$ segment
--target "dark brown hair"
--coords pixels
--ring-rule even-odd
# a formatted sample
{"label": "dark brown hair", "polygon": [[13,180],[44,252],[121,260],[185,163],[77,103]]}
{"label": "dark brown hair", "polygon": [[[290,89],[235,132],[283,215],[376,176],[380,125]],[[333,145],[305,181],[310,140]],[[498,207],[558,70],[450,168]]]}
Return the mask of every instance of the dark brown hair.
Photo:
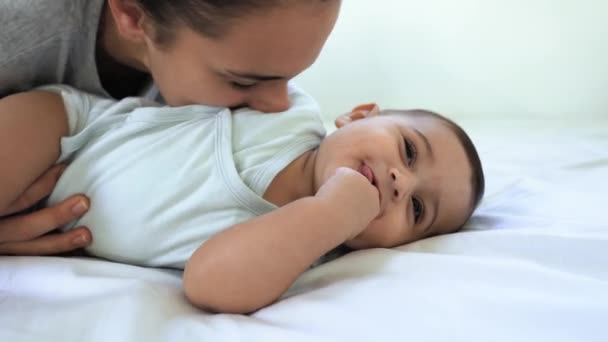
{"label": "dark brown hair", "polygon": [[[154,25],[155,41],[160,44],[170,43],[173,37],[175,27],[179,24],[183,24],[197,32],[211,38],[217,38],[225,34],[234,20],[258,11],[300,1],[312,1],[310,0],[162,0],[137,0],[145,14],[151,19]],[[332,0],[316,0],[322,2],[329,2]]]}
{"label": "dark brown hair", "polygon": [[476,148],[474,144],[466,132],[457,124],[453,121],[437,113],[427,110],[416,109],[412,110],[385,110],[381,111],[381,114],[386,115],[397,115],[420,116],[433,117],[448,125],[448,127],[452,130],[463,147],[469,163],[472,169],[471,183],[473,196],[470,205],[470,211],[467,217],[470,217],[475,208],[479,205],[485,191],[485,179],[482,164]]}

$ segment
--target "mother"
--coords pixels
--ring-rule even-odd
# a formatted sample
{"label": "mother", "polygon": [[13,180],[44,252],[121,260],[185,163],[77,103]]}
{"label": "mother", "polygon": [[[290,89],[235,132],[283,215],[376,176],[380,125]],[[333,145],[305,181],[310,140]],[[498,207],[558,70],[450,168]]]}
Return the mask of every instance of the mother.
{"label": "mother", "polygon": [[[0,97],[44,84],[64,83],[95,94],[120,98],[145,94],[153,81],[168,105],[202,104],[233,107],[248,106],[264,112],[276,112],[288,109],[287,82],[312,64],[319,54],[337,19],[341,0],[176,0],[168,1],[146,0],[21,0],[0,2]],[[64,252],[88,245],[92,238],[86,226],[61,234],[45,235],[57,227],[73,220],[86,212],[89,204],[86,196],[76,195],[55,206],[25,214],[13,214],[31,206],[50,193],[62,169],[58,165],[40,178],[14,202],[9,211],[0,213],[0,247],[0,254],[52,254]]]}

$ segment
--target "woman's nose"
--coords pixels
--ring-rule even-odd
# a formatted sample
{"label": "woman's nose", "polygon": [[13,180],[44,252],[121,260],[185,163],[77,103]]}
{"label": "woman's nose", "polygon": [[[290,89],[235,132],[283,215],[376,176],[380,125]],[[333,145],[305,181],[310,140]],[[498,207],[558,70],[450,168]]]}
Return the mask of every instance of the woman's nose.
{"label": "woman's nose", "polygon": [[269,83],[259,87],[256,91],[251,93],[251,97],[248,102],[248,106],[256,110],[263,112],[281,112],[289,109],[291,103],[288,94],[287,81],[273,81],[273,83]]}
{"label": "woman's nose", "polygon": [[394,200],[399,201],[410,196],[413,190],[414,186],[414,176],[407,170],[403,171],[396,168],[389,169],[389,174],[391,178],[391,184],[393,195]]}

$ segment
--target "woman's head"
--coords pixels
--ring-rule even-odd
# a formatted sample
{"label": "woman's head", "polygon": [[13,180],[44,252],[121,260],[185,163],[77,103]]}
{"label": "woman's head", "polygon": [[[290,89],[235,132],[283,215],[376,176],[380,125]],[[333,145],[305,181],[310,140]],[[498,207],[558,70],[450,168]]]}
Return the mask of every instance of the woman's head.
{"label": "woman's head", "polygon": [[163,1],[141,0],[107,0],[119,37],[140,48],[137,58],[152,75],[166,101],[173,106],[194,103],[228,107],[247,106],[263,111],[282,111],[289,106],[286,86],[288,81],[311,65],[319,54],[336,21],[341,0],[183,0]]}

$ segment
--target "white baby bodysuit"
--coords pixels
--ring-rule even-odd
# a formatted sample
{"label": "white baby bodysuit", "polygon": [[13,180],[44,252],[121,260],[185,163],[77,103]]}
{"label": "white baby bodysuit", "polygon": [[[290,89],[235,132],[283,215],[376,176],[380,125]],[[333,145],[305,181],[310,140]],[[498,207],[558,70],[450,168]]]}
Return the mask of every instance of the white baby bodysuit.
{"label": "white baby bodysuit", "polygon": [[176,108],[164,107],[144,99],[128,98],[118,102],[89,95],[64,86],[51,86],[42,89],[61,93],[68,113],[70,136],[63,138],[61,161],[71,161],[49,199],[49,204],[54,204],[76,193],[86,194],[91,200],[91,208],[82,218],[63,229],[85,225],[91,229],[94,239],[87,251],[94,255],[121,262],[147,266],[183,268],[190,255],[209,237],[238,223],[273,210],[277,207],[261,198],[276,174],[305,152],[317,147],[325,134],[316,102],[298,89],[290,88],[291,108],[284,113],[266,114],[243,108],[232,112],[228,109],[196,105]]}

